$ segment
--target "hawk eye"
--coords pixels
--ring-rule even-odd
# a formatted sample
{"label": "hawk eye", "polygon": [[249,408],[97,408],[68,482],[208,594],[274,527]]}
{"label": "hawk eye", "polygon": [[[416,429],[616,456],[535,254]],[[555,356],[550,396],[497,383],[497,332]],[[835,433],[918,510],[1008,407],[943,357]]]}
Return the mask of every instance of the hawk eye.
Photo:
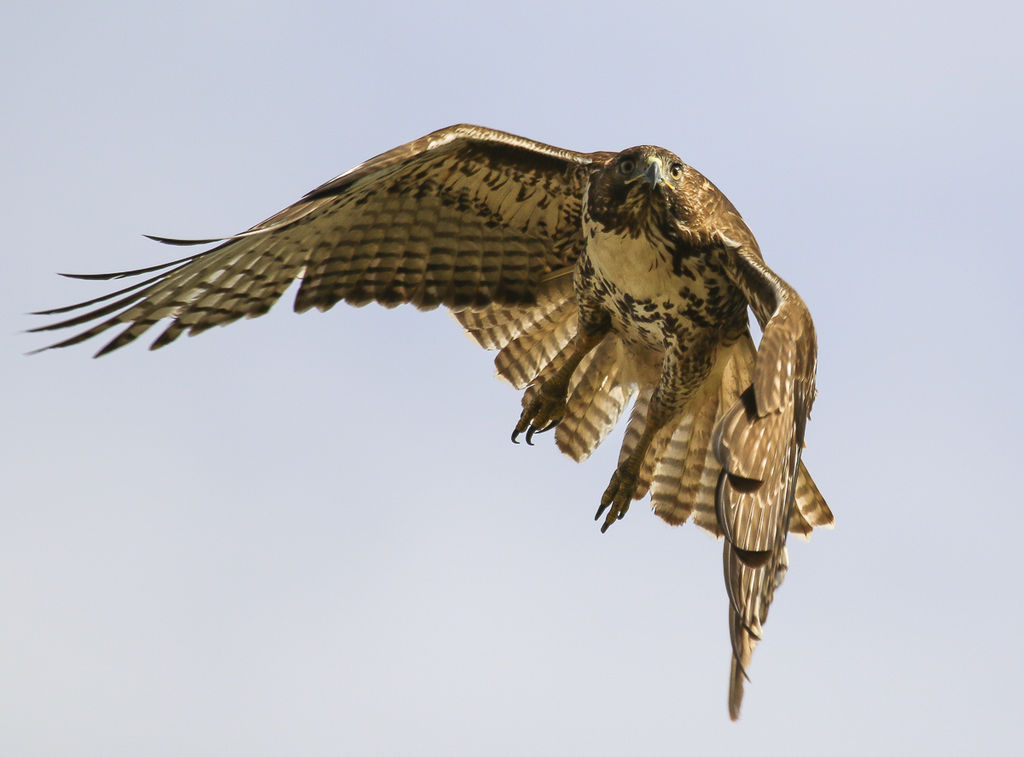
{"label": "hawk eye", "polygon": [[683,173],[683,167],[681,163],[676,162],[671,165],[669,171],[671,178],[678,180],[682,177]]}
{"label": "hawk eye", "polygon": [[636,163],[633,159],[627,158],[621,161],[619,165],[619,169],[620,173],[627,175],[632,174],[636,167]]}

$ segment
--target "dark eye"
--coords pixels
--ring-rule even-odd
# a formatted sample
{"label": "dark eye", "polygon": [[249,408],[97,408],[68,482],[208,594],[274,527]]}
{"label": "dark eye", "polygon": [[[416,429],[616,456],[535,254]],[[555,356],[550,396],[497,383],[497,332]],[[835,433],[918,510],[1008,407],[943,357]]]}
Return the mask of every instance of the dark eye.
{"label": "dark eye", "polygon": [[669,171],[671,178],[677,180],[681,178],[683,174],[683,167],[681,163],[676,162],[671,165]]}
{"label": "dark eye", "polygon": [[632,174],[636,168],[636,164],[634,160],[629,158],[626,158],[621,161],[619,165],[619,169],[620,173],[627,175]]}

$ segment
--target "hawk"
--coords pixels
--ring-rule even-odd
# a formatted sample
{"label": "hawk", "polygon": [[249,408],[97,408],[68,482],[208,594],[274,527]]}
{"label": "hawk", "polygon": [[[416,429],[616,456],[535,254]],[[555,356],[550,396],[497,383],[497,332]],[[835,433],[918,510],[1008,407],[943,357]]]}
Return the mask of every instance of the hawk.
{"label": "hawk", "polygon": [[[710,181],[667,149],[646,145],[615,152],[578,153],[476,125],[455,125],[385,152],[316,188],[294,204],[247,231],[219,239],[183,240],[151,237],[171,245],[215,244],[212,249],[152,267],[76,279],[142,278],[110,294],[39,315],[79,313],[33,330],[44,331],[81,326],[85,329],[50,347],[67,347],[123,326],[96,356],[129,344],[160,321],[168,322],[151,347],[163,347],[181,336],[267,312],[294,280],[300,279],[294,310],[328,309],[338,303],[448,307],[468,334],[484,348],[497,351],[497,375],[525,392],[512,441],[553,429],[556,446],[577,462],[591,455],[633,400],[616,468],[596,510],[602,532],[626,514],[632,501],[649,495],[655,513],[671,525],[691,520],[723,539],[732,656],[729,695],[730,717],[739,715],[746,672],[775,591],[787,570],[786,533],[806,534],[834,519],[801,460],[805,427],[815,395],[816,337],[810,313],[798,294],[765,264],[752,233],[732,204]],[[748,327],[748,306],[763,330],[756,349]]]}

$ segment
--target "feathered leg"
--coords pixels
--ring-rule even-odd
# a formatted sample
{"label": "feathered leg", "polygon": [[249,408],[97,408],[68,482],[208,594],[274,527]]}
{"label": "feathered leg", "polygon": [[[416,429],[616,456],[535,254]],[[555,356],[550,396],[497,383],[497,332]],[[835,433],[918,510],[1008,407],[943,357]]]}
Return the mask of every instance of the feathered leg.
{"label": "feathered leg", "polygon": [[526,444],[532,444],[533,435],[554,428],[565,413],[568,390],[571,378],[581,361],[601,342],[608,331],[607,327],[584,328],[582,324],[573,340],[573,351],[553,376],[543,383],[534,397],[525,407],[511,437],[513,442],[518,443],[518,436],[525,432]]}
{"label": "feathered leg", "polygon": [[680,345],[674,344],[667,350],[662,366],[662,373],[650,399],[644,428],[632,451],[614,472],[595,516],[597,521],[607,509],[607,515],[601,529],[602,533],[625,515],[636,490],[641,470],[649,449],[662,430],[684,407],[710,373],[716,352],[714,343],[710,337],[702,342],[689,344],[685,356]]}

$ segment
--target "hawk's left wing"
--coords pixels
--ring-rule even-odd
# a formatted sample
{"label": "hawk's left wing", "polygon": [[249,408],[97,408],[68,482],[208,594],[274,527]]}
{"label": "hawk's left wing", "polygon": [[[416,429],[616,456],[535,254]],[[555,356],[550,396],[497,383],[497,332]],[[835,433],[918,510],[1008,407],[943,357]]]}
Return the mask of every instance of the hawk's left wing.
{"label": "hawk's left wing", "polygon": [[730,632],[733,650],[729,703],[731,718],[737,719],[743,694],[743,679],[775,591],[787,569],[786,538],[797,489],[805,427],[815,392],[816,338],[809,311],[796,292],[765,264],[752,238],[738,242],[723,236],[731,276],[745,295],[763,330],[750,385],[716,425],[712,445],[723,468],[716,491],[716,507],[719,523],[725,537],[724,570],[730,602]]}

